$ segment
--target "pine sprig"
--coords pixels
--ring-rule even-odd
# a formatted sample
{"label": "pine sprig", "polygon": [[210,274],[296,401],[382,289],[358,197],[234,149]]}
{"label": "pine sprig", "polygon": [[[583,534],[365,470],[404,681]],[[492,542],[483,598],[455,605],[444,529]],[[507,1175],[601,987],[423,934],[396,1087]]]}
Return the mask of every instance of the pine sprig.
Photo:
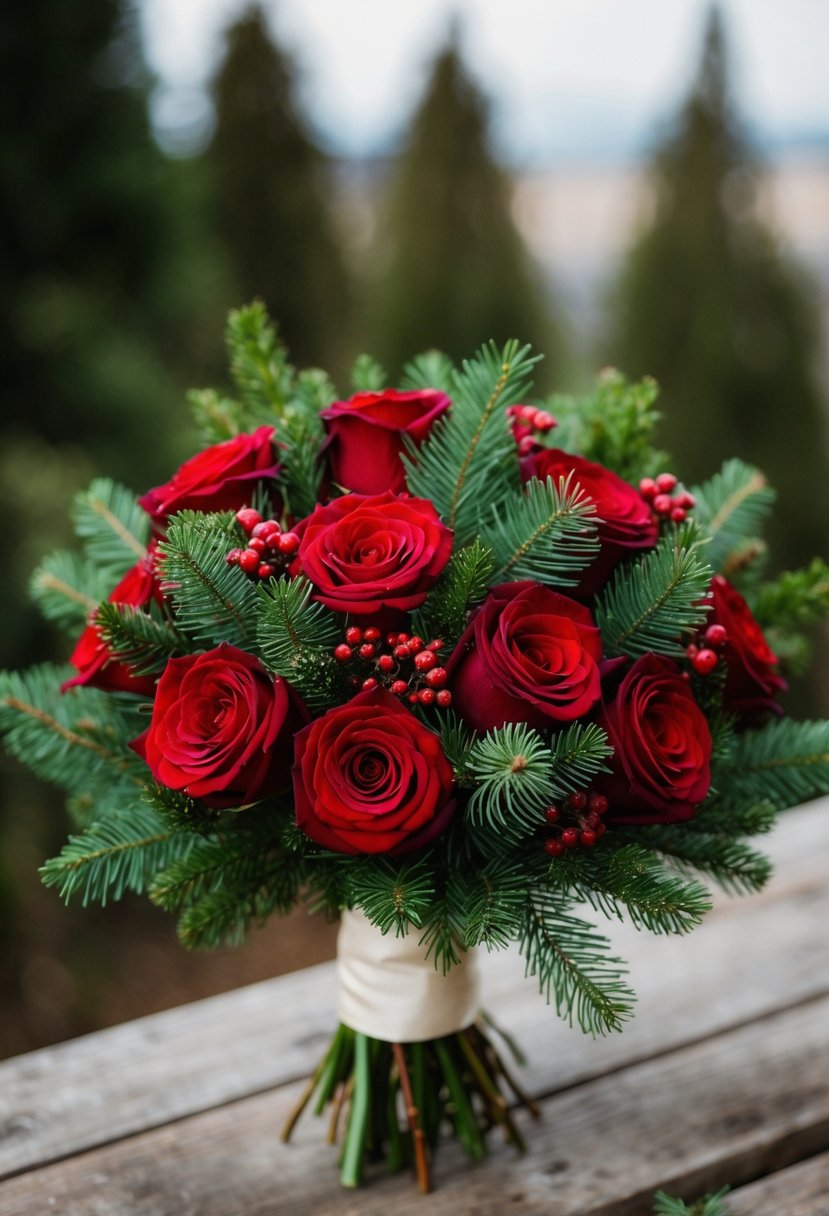
{"label": "pine sprig", "polygon": [[492,343],[483,347],[474,360],[464,362],[462,372],[453,374],[453,409],[436,422],[426,440],[418,449],[413,443],[404,457],[408,486],[413,494],[430,499],[447,525],[454,530],[459,544],[466,544],[476,536],[482,504],[499,501],[516,484],[518,473],[514,442],[503,406],[522,398],[530,384],[530,373],[538,358],[530,356],[529,349],[513,341],[507,344],[502,352]]}
{"label": "pine sprig", "polygon": [[186,398],[194,421],[205,442],[209,444],[216,444],[237,436],[250,427],[250,420],[243,404],[212,389],[195,389],[189,391]]}
{"label": "pine sprig", "polygon": [[253,924],[263,924],[270,915],[287,913],[294,905],[299,893],[300,875],[295,867],[286,865],[279,859],[272,862],[268,868],[260,867],[259,871],[233,886],[224,887],[210,892],[185,909],[179,918],[177,929],[179,939],[186,948],[204,950],[241,945]]}
{"label": "pine sprig", "polygon": [[521,491],[513,494],[504,502],[493,506],[491,520],[482,529],[482,540],[492,550],[496,566],[493,582],[529,580],[565,587],[577,585],[579,573],[597,556],[599,550],[595,505],[570,474],[556,483],[550,476],[545,481],[532,478]]}
{"label": "pine sprig", "polygon": [[698,809],[693,819],[684,824],[684,830],[724,836],[731,838],[766,834],[774,827],[777,820],[777,811],[771,802],[764,800],[752,803],[736,803],[731,799],[729,790],[729,797],[725,800],[708,799],[704,805]]}
{"label": "pine sprig", "polygon": [[451,395],[454,387],[455,368],[450,357],[437,350],[430,350],[416,356],[404,366],[401,381],[401,387],[406,390],[421,390],[436,389]]}
{"label": "pine sprig", "polygon": [[421,634],[438,635],[449,641],[455,641],[466,627],[469,610],[483,599],[492,580],[494,561],[492,551],[477,537],[473,542],[453,554],[426,603],[415,615],[415,627]]}
{"label": "pine sprig", "polygon": [[621,1029],[623,1022],[632,1016],[635,995],[622,978],[626,973],[626,966],[619,958],[610,956],[608,939],[596,933],[592,925],[571,915],[567,901],[556,891],[536,889],[529,896],[519,944],[526,963],[526,974],[537,978],[541,992],[549,1003],[554,1003],[559,1016],[593,1036]]}
{"label": "pine sprig", "polygon": [[182,511],[169,522],[166,540],[159,545],[162,585],[173,604],[178,626],[195,640],[210,645],[226,642],[245,648],[252,642],[255,630],[256,592],[253,584],[238,567],[226,564],[226,555],[237,541],[233,516],[229,514],[207,515],[191,511]]}
{"label": "pine sprig", "polygon": [[226,331],[226,341],[230,359],[231,375],[247,411],[246,430],[261,424],[274,424],[281,412],[292,390],[293,370],[287,362],[287,351],[277,337],[276,326],[269,320],[265,306],[260,299],[230,313]]}
{"label": "pine sprig", "polygon": [[460,881],[460,902],[465,914],[463,944],[466,950],[482,944],[489,950],[506,948],[519,935],[526,907],[527,872],[521,860],[505,861],[498,858],[490,860],[482,869],[464,875]]}
{"label": "pine sprig", "polygon": [[342,636],[334,613],[313,599],[313,586],[307,580],[282,578],[258,589],[259,617],[257,631],[257,641],[264,660],[271,670],[287,679],[300,692],[310,709],[326,708],[336,696],[341,676],[340,668],[332,656],[333,649]]}
{"label": "pine sprig", "polygon": [[109,898],[119,900],[127,890],[142,894],[158,870],[187,855],[196,838],[185,833],[174,832],[154,810],[136,804],[128,810],[91,825],[81,835],[72,835],[58,857],[48,860],[39,872],[45,885],[57,888],[65,902],[80,893],[84,907],[92,900],[105,905]]}
{"label": "pine sprig", "polygon": [[700,554],[698,537],[694,529],[683,526],[663,536],[655,548],[638,561],[620,566],[596,605],[596,617],[609,655],[624,655],[635,658],[651,651],[680,658],[683,654],[682,635],[693,633],[705,622],[707,597],[712,571]]}
{"label": "pine sprig", "polygon": [[479,827],[496,832],[506,842],[513,842],[527,835],[544,822],[544,811],[551,801],[551,779],[553,763],[549,748],[540,733],[525,724],[517,723],[493,730],[474,743],[469,752],[467,762],[469,777],[477,785],[466,808],[467,822],[473,830]]}
{"label": "pine sprig", "polygon": [[145,555],[150,529],[150,518],[138,504],[134,495],[131,491],[109,479],[101,478],[93,481],[88,489],[75,497],[72,511],[73,521],[76,533],[83,543],[86,554],[92,563],[106,571],[114,583],[120,578]]}
{"label": "pine sprig", "polygon": [[764,629],[775,628],[788,630],[809,625],[829,614],[829,566],[821,558],[815,558],[806,568],[782,573],[774,582],[763,584],[752,598],[753,614]]}
{"label": "pine sprig", "polygon": [[741,841],[725,842],[722,835],[702,832],[686,832],[683,824],[681,829],[669,826],[648,826],[637,829],[637,840],[630,839],[630,843],[638,843],[661,854],[680,873],[691,875],[701,873],[717,883],[723,890],[735,894],[756,892],[764,886],[771,874],[771,864],[767,858]]}
{"label": "pine sprig", "polygon": [[674,1198],[661,1191],[656,1192],[654,1198],[653,1216],[728,1216],[728,1209],[725,1198],[730,1188],[726,1186],[716,1193],[706,1195],[689,1205],[679,1198]]}
{"label": "pine sprig", "polygon": [[623,479],[635,483],[643,476],[652,475],[671,466],[669,456],[653,447],[653,434],[661,415],[655,407],[659,389],[655,381],[649,377],[632,384],[617,370],[609,368],[600,375],[592,392],[578,397],[555,394],[547,405],[560,424],[554,433],[555,445],[612,469]]}
{"label": "pine sprig", "polygon": [[355,865],[349,881],[351,899],[355,906],[360,907],[368,919],[384,934],[394,930],[396,937],[405,936],[410,928],[418,929],[422,928],[428,909],[434,898],[435,888],[434,873],[426,857],[401,863],[382,857],[366,859]]}
{"label": "pine sprig", "polygon": [[711,539],[706,551],[707,558],[714,570],[721,570],[730,556],[760,536],[764,523],[774,504],[775,494],[760,471],[738,459],[731,459],[724,464],[720,472],[703,484],[691,489],[696,501],[695,518]]}
{"label": "pine sprig", "polygon": [[45,618],[74,634],[84,627],[101,602],[113,589],[114,581],[109,574],[79,553],[63,550],[48,556],[35,571],[30,584],[30,596]]}
{"label": "pine sprig", "polygon": [[736,736],[729,754],[715,765],[713,773],[714,786],[728,791],[728,799],[736,804],[767,802],[779,811],[829,792],[829,721],[796,721],[782,719],[771,723],[760,730],[747,731]]}
{"label": "pine sprig", "polygon": [[451,874],[446,880],[442,891],[438,897],[433,899],[424,911],[421,937],[418,943],[426,947],[426,957],[433,960],[435,968],[445,975],[450,969],[461,961],[466,930],[466,910],[463,903],[464,892],[462,884]]}
{"label": "pine sprig", "polygon": [[137,607],[104,601],[97,609],[95,621],[108,648],[121,662],[128,664],[136,675],[152,674],[162,671],[170,658],[189,652],[193,647],[181,632],[154,607],[149,611]]}
{"label": "pine sprig", "polygon": [[610,771],[605,762],[613,753],[613,749],[604,730],[595,723],[573,723],[553,737],[551,748],[552,764],[550,775],[550,790],[551,800],[587,788],[598,773]]}
{"label": "pine sprig", "polygon": [[351,370],[350,380],[354,392],[381,392],[389,383],[387,374],[383,366],[370,355],[363,353],[356,357]]}

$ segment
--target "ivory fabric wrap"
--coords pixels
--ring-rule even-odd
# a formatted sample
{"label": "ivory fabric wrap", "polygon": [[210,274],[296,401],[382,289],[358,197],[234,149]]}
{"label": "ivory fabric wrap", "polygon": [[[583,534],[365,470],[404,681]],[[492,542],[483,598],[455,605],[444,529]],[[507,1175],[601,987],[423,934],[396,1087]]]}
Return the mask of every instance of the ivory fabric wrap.
{"label": "ivory fabric wrap", "polygon": [[420,934],[416,931],[397,938],[393,930],[384,935],[359,911],[344,910],[341,915],[337,946],[338,1008],[339,1020],[354,1030],[387,1042],[417,1042],[441,1037],[465,1028],[474,1022],[479,1006],[480,976],[476,949],[469,951],[444,975],[425,954],[425,947],[418,945]]}

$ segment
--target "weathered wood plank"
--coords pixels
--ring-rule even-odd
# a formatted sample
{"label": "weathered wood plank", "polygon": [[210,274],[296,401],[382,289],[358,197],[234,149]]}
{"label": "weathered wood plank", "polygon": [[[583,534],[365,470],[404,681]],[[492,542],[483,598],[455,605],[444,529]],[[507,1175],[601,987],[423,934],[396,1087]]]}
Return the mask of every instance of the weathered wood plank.
{"label": "weathered wood plank", "polygon": [[[765,1174],[829,1147],[829,1091],[824,1067],[829,1047],[829,997],[727,1032],[707,1041],[594,1080],[545,1100],[543,1119],[531,1129],[528,1154],[521,1159],[501,1144],[486,1163],[469,1165],[452,1145],[440,1154],[436,1170],[438,1189],[428,1202],[429,1216],[456,1216],[460,1212],[500,1216],[506,1211],[538,1216],[646,1216],[655,1189],[692,1194]],[[335,1151],[322,1145],[323,1125],[313,1119],[301,1126],[297,1144],[283,1149],[274,1135],[300,1088],[293,1084],[10,1180],[0,1185],[0,1208],[6,1216],[40,1216],[52,1209],[64,1216],[353,1216],[401,1216],[426,1210],[410,1179],[381,1177],[359,1193],[337,1192]]]}
{"label": "weathered wood plank", "polygon": [[825,1153],[769,1175],[731,1193],[728,1198],[729,1216],[829,1216],[829,1153]]}
{"label": "weathered wood plank", "polygon": [[[281,1084],[308,1073],[333,1026],[334,970],[323,965],[141,1020],[0,1064],[0,1177]],[[639,1013],[622,1035],[596,1043],[560,1024],[523,976],[520,960],[510,955],[487,957],[486,1007],[518,1036],[531,1058],[533,1073],[544,1086],[566,1085],[649,1056],[825,990],[829,983],[825,938],[820,927],[829,921],[825,858],[829,853],[829,801],[789,813],[783,829],[766,840],[778,870],[768,891],[749,899],[720,901],[713,915],[687,939],[655,938],[615,924],[610,929],[616,949],[630,961],[633,982],[640,995]]]}

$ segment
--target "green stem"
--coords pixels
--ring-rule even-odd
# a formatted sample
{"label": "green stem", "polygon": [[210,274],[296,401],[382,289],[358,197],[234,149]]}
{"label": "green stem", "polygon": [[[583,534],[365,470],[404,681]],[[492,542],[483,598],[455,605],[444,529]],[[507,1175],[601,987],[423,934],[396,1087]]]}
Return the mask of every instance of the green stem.
{"label": "green stem", "polygon": [[340,1176],[342,1184],[347,1187],[357,1187],[361,1184],[370,1111],[371,1085],[370,1038],[359,1032],[354,1032],[354,1085],[343,1151]]}
{"label": "green stem", "polygon": [[471,1106],[463,1080],[456,1067],[447,1039],[435,1040],[434,1046],[449,1092],[454,1111],[456,1131],[465,1150],[470,1157],[481,1159],[487,1155],[487,1149],[473,1110]]}

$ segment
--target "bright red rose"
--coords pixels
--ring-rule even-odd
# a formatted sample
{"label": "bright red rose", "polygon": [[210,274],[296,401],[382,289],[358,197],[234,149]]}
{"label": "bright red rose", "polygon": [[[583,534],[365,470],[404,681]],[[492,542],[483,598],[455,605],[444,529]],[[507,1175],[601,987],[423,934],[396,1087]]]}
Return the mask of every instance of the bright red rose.
{"label": "bright red rose", "polygon": [[521,461],[521,473],[525,482],[534,477],[544,480],[550,475],[557,485],[560,478],[573,474],[573,479],[595,503],[598,522],[598,536],[601,546],[600,552],[582,573],[578,587],[572,592],[583,598],[593,595],[604,586],[621,560],[639,550],[653,548],[658,538],[658,526],[652,518],[650,509],[636,489],[604,466],[558,449],[545,449],[531,454]]}
{"label": "bright red rose", "polygon": [[595,720],[607,731],[615,755],[609,761],[613,775],[596,778],[594,787],[609,799],[609,817],[617,823],[638,824],[678,822],[692,817],[695,808],[709,792],[712,742],[708,724],[678,666],[668,658],[649,654],[637,659],[621,682],[612,701],[601,708]]}
{"label": "bright red rose", "polygon": [[252,433],[239,435],[199,452],[183,463],[168,483],[150,490],[139,501],[158,527],[163,528],[170,516],[183,509],[213,512],[238,509],[249,503],[256,483],[276,476],[278,469],[274,440],[274,427],[262,426]]}
{"label": "bright red rose", "polygon": [[345,401],[335,402],[320,413],[328,436],[325,448],[330,474],[335,483],[359,494],[379,494],[385,491],[401,492],[406,489],[404,469],[400,456],[405,449],[404,440],[405,435],[418,444],[422,443],[434,423],[451,406],[447,394],[434,390],[402,392],[392,388],[379,392],[360,392]]}
{"label": "bright red rose", "polygon": [[[87,685],[108,691],[125,691],[151,697],[156,683],[153,676],[135,676],[127,665],[113,658],[95,623],[94,615],[82,633],[69,660],[80,674],[61,685],[63,691],[75,686]],[[163,599],[156,571],[156,542],[151,542],[146,554],[121,580],[108,597],[110,602],[136,607],[146,607],[154,599],[160,603]]]}
{"label": "bright red rose", "polygon": [[403,854],[428,844],[446,828],[454,812],[452,767],[443,754],[439,739],[384,689],[358,693],[352,700],[327,712],[296,735],[293,774],[296,823],[307,835],[327,849],[346,854],[369,853]]}
{"label": "bright red rose", "polygon": [[421,605],[450,557],[453,533],[441,522],[431,501],[389,493],[375,496],[349,494],[320,507],[293,529],[301,538],[296,561],[291,565],[291,575],[304,574],[315,587],[315,598],[333,610],[356,615],[375,615],[385,609],[408,611]]}
{"label": "bright red rose", "polygon": [[485,731],[512,722],[524,722],[539,728],[580,718],[591,710],[600,697],[601,636],[587,608],[566,596],[527,580],[494,587],[465,631],[447,665],[454,706],[462,718],[476,730]]}
{"label": "bright red rose", "polygon": [[714,575],[711,586],[711,600],[712,610],[706,619],[706,625],[718,624],[725,628],[727,636],[722,652],[727,671],[723,702],[725,709],[749,721],[761,718],[771,712],[778,714],[782,712],[775,699],[777,694],[786,691],[788,685],[778,671],[778,659],[769,646],[760,627],[743,596],[722,575]]}
{"label": "bright red rose", "polygon": [[159,681],[149,729],[130,745],[145,760],[157,782],[215,807],[239,807],[280,789],[288,783],[293,733],[306,719],[298,698],[281,677],[271,675],[253,655],[225,643],[208,652],[170,659]]}

